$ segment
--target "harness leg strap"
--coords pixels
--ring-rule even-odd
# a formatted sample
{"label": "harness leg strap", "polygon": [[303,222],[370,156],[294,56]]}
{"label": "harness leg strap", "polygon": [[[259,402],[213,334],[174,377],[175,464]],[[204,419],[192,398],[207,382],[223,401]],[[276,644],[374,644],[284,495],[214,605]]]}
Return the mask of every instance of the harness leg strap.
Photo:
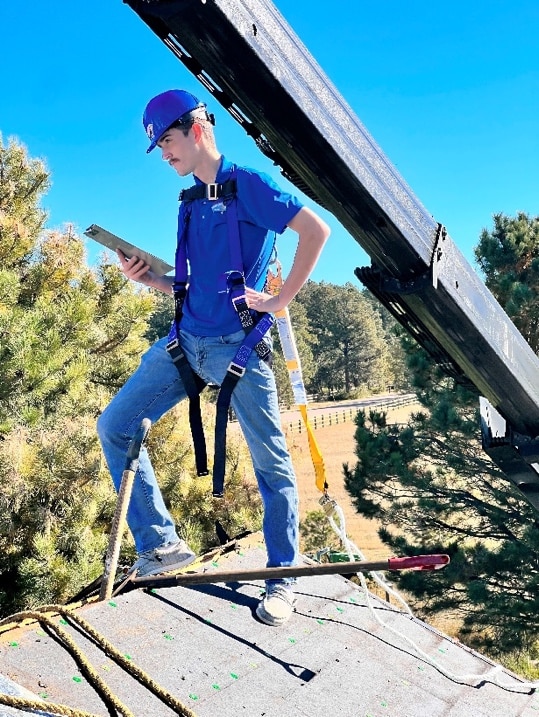
{"label": "harness leg strap", "polygon": [[262,314],[252,329],[245,337],[228,368],[220,389],[217,401],[216,414],[214,462],[213,469],[213,489],[212,493],[214,497],[224,497],[224,484],[226,453],[226,434],[228,419],[228,411],[232,394],[238,382],[245,373],[248,360],[253,350],[257,352],[260,358],[266,362],[271,362],[271,349],[262,339],[270,329],[274,322],[274,317],[269,314]]}
{"label": "harness leg strap", "polygon": [[200,406],[200,394],[206,384],[191,368],[184,353],[181,349],[178,339],[174,339],[166,347],[182,379],[189,401],[189,423],[194,446],[196,471],[198,476],[204,476],[209,474],[207,462],[207,454],[205,437]]}
{"label": "harness leg strap", "polygon": [[214,461],[213,468],[213,484],[212,493],[213,497],[222,498],[224,495],[224,486],[226,455],[226,438],[228,419],[228,412],[232,394],[238,381],[243,373],[236,374],[232,374],[229,368],[221,387],[218,396],[216,408],[215,439]]}

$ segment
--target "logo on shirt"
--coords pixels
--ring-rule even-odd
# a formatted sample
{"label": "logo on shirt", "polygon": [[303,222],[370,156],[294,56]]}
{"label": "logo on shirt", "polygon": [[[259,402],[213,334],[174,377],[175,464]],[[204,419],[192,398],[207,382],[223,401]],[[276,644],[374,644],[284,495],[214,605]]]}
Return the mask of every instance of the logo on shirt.
{"label": "logo on shirt", "polygon": [[221,201],[212,205],[211,210],[212,208],[212,212],[218,212],[222,215],[226,210],[226,205]]}

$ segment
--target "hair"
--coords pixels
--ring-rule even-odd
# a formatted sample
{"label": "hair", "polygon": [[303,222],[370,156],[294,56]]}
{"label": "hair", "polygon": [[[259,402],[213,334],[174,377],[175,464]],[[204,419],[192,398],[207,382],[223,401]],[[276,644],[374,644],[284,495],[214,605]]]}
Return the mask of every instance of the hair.
{"label": "hair", "polygon": [[216,142],[213,130],[212,122],[205,117],[190,117],[187,121],[181,122],[177,121],[172,124],[169,129],[179,129],[186,137],[195,123],[199,125],[206,141],[207,145],[216,149]]}
{"label": "hair", "polygon": [[194,122],[194,118],[189,118],[188,122],[181,122],[178,120],[173,123],[168,129],[178,129],[182,131],[185,137],[188,134]]}
{"label": "hair", "polygon": [[[195,123],[199,124],[207,140],[215,146],[215,139],[212,127],[214,123],[213,115],[210,116],[204,108],[195,108],[190,115],[184,120],[178,119],[168,128],[170,129],[175,128],[181,130],[186,137]],[[196,111],[202,109],[203,109],[203,113]]]}

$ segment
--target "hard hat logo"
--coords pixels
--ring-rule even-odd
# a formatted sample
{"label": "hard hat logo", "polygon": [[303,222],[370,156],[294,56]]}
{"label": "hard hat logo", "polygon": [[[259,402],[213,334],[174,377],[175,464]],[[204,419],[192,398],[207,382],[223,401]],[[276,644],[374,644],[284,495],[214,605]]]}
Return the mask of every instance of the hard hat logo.
{"label": "hard hat logo", "polygon": [[169,90],[156,96],[147,105],[143,117],[143,124],[147,135],[151,143],[146,152],[153,151],[160,138],[174,123],[188,120],[195,109],[206,107],[195,96],[185,90]]}

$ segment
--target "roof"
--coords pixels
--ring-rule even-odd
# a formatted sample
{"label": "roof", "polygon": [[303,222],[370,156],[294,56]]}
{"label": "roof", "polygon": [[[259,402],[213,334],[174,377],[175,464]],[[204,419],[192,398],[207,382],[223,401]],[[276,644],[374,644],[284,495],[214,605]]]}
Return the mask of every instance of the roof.
{"label": "roof", "polygon": [[[198,717],[224,717],[282,715],[289,717],[434,717],[535,717],[539,709],[539,699],[520,678],[419,620],[371,594],[341,575],[319,575],[299,578],[297,588],[298,604],[290,622],[276,629],[259,623],[254,613],[264,585],[261,581],[207,584],[132,591],[101,602],[90,602],[74,610],[117,649]],[[36,695],[46,695],[46,701],[101,715],[107,710],[70,655],[35,622],[11,628],[0,635],[0,671],[14,683]],[[176,714],[123,670],[69,622],[63,625],[113,692],[135,715],[157,717]],[[265,550],[259,533],[238,540],[230,553],[209,560],[198,569],[212,571],[258,569],[265,564]],[[0,714],[23,714],[18,710],[1,712]]]}

